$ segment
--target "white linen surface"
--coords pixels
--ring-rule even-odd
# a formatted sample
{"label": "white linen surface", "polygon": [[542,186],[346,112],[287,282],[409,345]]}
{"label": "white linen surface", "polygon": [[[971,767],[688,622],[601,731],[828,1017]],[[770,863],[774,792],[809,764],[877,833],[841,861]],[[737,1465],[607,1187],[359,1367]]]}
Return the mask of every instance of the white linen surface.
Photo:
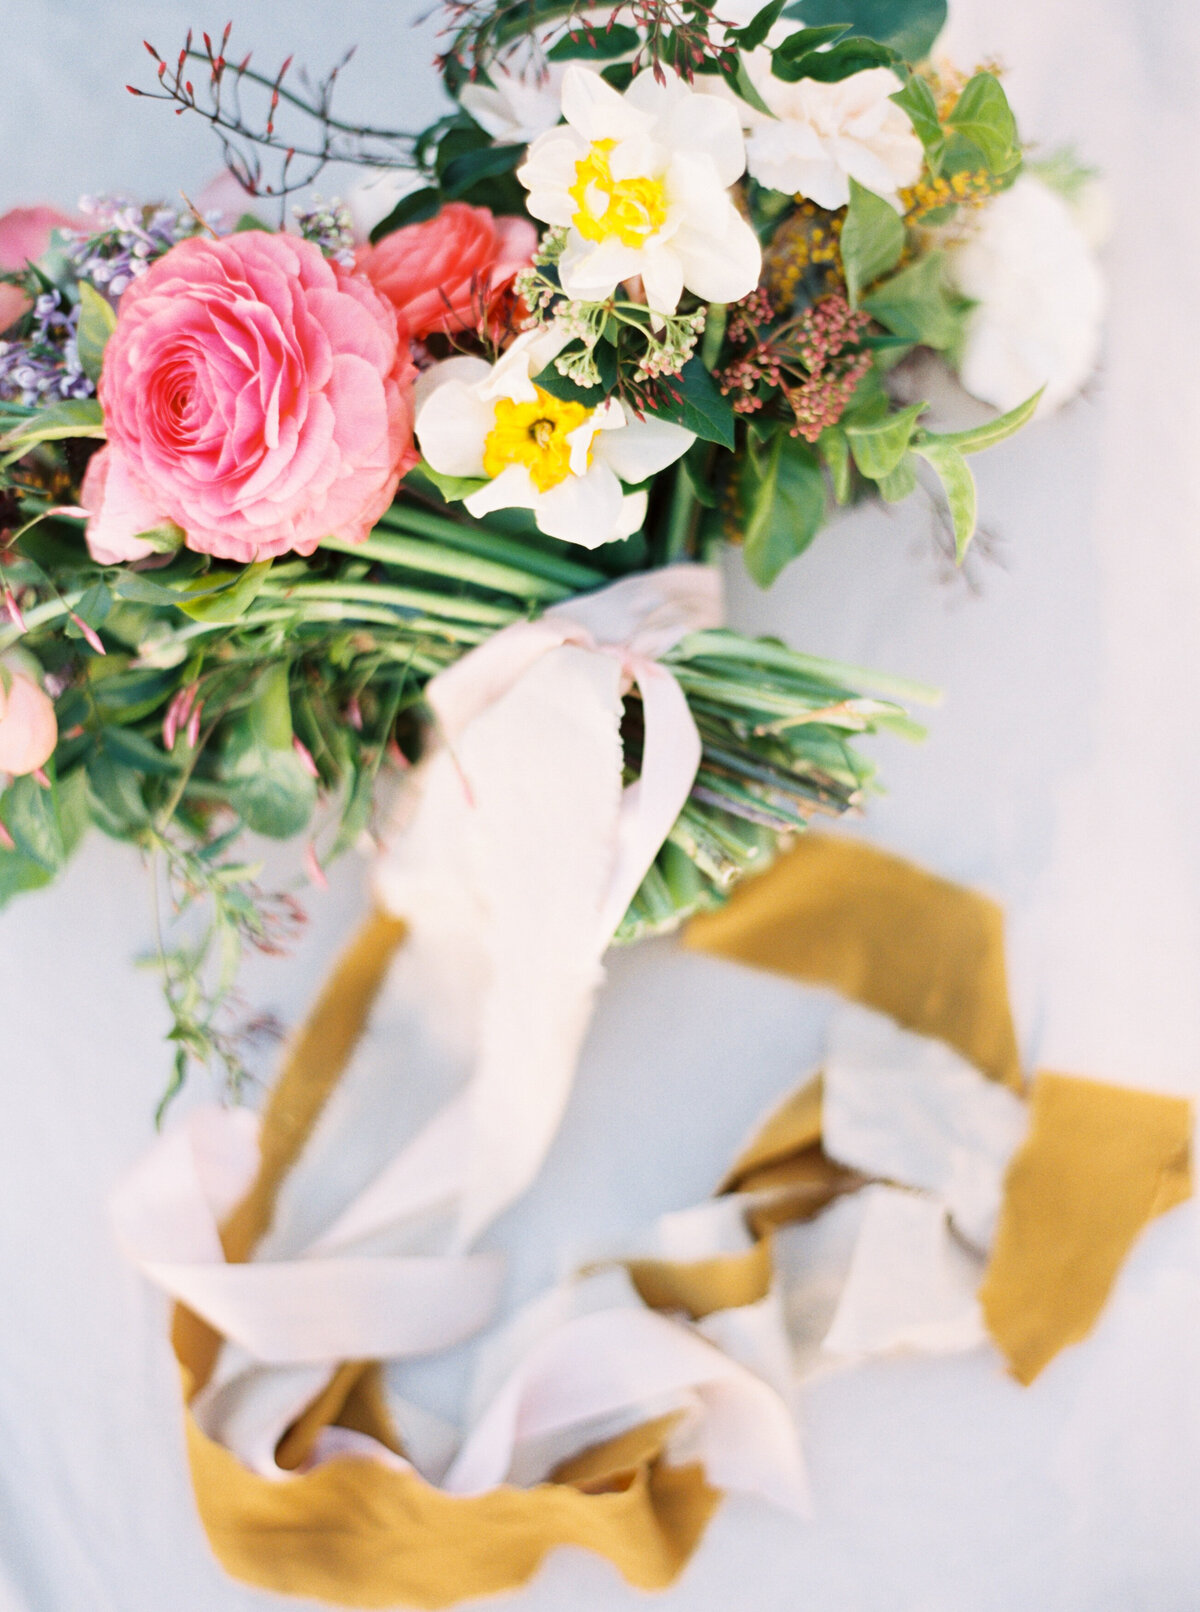
{"label": "white linen surface", "polygon": [[[1105,363],[1087,398],[977,462],[986,532],[966,585],[935,557],[934,518],[921,507],[856,513],[830,529],[766,598],[730,569],[733,617],[805,647],[941,684],[948,692],[925,747],[878,742],[889,794],[872,806],[864,834],[1005,902],[1021,1041],[1031,1062],[1153,1089],[1195,1092],[1200,1084],[1200,663],[1200,504],[1193,484],[1200,439],[1194,154],[1200,146],[1200,24],[1188,0],[1012,0],[1005,8],[958,0],[949,44],[963,65],[998,52],[1025,129],[1048,147],[1069,139],[1106,173],[1117,221],[1106,259],[1113,296]],[[662,1611],[1013,1612],[1194,1612],[1200,1575],[1200,1216],[1192,1202],[1155,1224],[1142,1239],[1092,1340],[1059,1358],[1029,1391],[1014,1387],[989,1349],[939,1359],[898,1356],[814,1379],[800,1398],[814,1515],[804,1522],[748,1500],[728,1501]],[[211,1561],[190,1501],[162,1303],[118,1258],[102,1206],[115,1179],[142,1152],[165,1068],[155,981],[130,965],[151,937],[147,893],[135,856],[94,837],[57,891],[23,900],[0,918],[0,1608],[31,1612],[245,1612],[285,1604],[227,1581]],[[658,944],[615,956],[565,1125],[538,1183],[488,1239],[511,1256],[510,1311],[588,1253],[704,1196],[758,1114],[818,1056],[829,1005],[814,993]],[[195,190],[208,173],[204,130],[127,97],[144,34],[166,51],[198,15],[181,0],[27,0],[7,23],[0,202],[72,202],[78,189]],[[345,78],[345,105],[408,126],[434,109],[428,30],[414,48],[404,26],[418,0],[244,1],[237,20],[245,43],[321,66],[355,38],[364,52]],[[291,960],[250,969],[247,998],[294,1023],[361,909],[362,870],[346,864],[309,904],[313,923]],[[527,1590],[496,1603],[525,1612],[610,1612],[647,1605],[605,1562],[563,1550]],[[463,1374],[454,1361],[408,1374],[405,1389],[436,1412],[454,1404]]]}

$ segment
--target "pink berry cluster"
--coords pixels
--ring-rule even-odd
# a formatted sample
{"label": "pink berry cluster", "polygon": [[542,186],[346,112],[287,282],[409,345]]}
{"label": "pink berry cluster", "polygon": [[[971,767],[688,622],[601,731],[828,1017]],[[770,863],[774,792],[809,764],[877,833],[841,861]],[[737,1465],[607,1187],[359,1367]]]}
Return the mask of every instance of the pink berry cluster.
{"label": "pink berry cluster", "polygon": [[723,392],[731,398],[735,413],[752,414],[762,409],[771,391],[782,393],[795,417],[789,433],[812,442],[839,420],[862,377],[871,367],[872,355],[857,346],[870,321],[869,316],[850,307],[845,297],[837,293],[824,297],[790,321],[768,330],[775,310],[766,289],[760,286],[732,309],[726,334],[732,346],[745,348],[727,364],[718,377]]}

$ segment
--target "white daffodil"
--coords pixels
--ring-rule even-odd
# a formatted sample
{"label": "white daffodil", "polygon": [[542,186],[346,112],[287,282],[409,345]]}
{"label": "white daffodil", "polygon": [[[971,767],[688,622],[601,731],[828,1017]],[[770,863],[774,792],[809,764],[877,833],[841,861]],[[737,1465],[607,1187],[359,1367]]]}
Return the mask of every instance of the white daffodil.
{"label": "white daffodil", "polygon": [[922,170],[923,148],[906,113],[889,98],[903,88],[900,79],[887,68],[870,68],[830,84],[808,78],[788,84],[772,76],[770,51],[760,48],[746,58],[749,76],[773,116],[767,116],[743,103],[748,169],[753,178],[768,189],[809,199],[830,211],[848,204],[850,177],[875,194],[895,202],[898,190],[916,182]]}
{"label": "white daffodil", "polygon": [[735,302],[756,287],[762,258],[756,235],[736,210],[728,190],[744,172],[745,150],[735,106],[693,91],[672,73],[660,84],[649,70],[639,74],[621,95],[595,72],[573,63],[563,76],[561,103],[567,126],[550,130],[535,140],[517,176],[529,191],[528,208],[534,217],[567,231],[567,244],[557,268],[566,295],[584,301],[603,301],[621,282],[641,278],[649,308],[660,314],[674,313],[685,288],[706,302]]}
{"label": "white daffodil", "polygon": [[1066,200],[1033,174],[1022,174],[1010,189],[991,200],[971,234],[946,254],[951,283],[976,304],[969,316],[959,376],[971,394],[1005,411],[1044,385],[1039,414],[1050,414],[1076,394],[1093,371],[1098,357],[1105,297],[1104,282],[1095,253]]}
{"label": "white daffodil", "polygon": [[551,396],[534,380],[570,338],[552,327],[520,336],[494,366],[475,356],[452,357],[425,372],[416,388],[416,434],[424,458],[438,474],[485,482],[464,499],[464,507],[477,518],[503,508],[530,508],[543,533],[590,549],[634,534],[645,521],[646,491],[627,493],[624,484],[642,483],[679,458],[695,440],[693,433],[671,423],[635,416],[613,397],[594,408]]}
{"label": "white daffodil", "polygon": [[457,95],[461,106],[494,140],[508,144],[527,143],[558,123],[560,116],[560,93],[566,64],[548,61],[541,37],[526,36],[491,60],[487,66],[488,83],[476,81],[465,84]]}

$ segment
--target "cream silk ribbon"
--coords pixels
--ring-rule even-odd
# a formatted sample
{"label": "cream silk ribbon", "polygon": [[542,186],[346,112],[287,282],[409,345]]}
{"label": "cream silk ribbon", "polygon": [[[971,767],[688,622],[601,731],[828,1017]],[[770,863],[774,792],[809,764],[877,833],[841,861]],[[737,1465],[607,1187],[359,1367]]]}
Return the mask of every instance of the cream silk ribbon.
{"label": "cream silk ribbon", "polygon": [[[693,631],[721,624],[721,581],[713,567],[679,565],[627,579],[500,632],[430,683],[426,697],[438,724],[440,747],[419,770],[403,826],[386,847],[375,880],[380,901],[411,924],[413,945],[432,954],[434,975],[446,981],[468,973],[480,981],[474,1071],[465,1092],[417,1145],[456,1163],[457,1174],[440,1177],[456,1196],[455,1249],[463,1249],[530,1185],[558,1128],[602,973],[601,956],[690,793],[702,752],[699,737],[680,685],[656,659]],[[645,732],[639,779],[622,789],[621,702],[634,684],[640,693]],[[426,1165],[404,1156],[380,1190],[419,1192]]]}
{"label": "cream silk ribbon", "polygon": [[[690,632],[721,623],[721,584],[713,568],[682,565],[628,579],[496,635],[430,684],[426,697],[437,719],[439,745],[413,777],[406,821],[380,860],[379,895],[410,922],[414,948],[424,945],[443,981],[468,973],[480,980],[475,1068],[466,1085],[317,1239],[291,1258],[225,1264],[216,1230],[234,1178],[246,1191],[256,1158],[251,1122],[203,1115],[152,1153],[117,1197],[121,1240],[148,1275],[230,1341],[196,1408],[202,1425],[258,1471],[272,1472],[277,1441],[342,1360],[420,1355],[458,1343],[487,1323],[503,1277],[496,1258],[466,1252],[483,1229],[531,1184],[559,1125],[602,971],[601,955],[688,796],[700,759],[700,739],[678,682],[655,660]],[[641,694],[645,731],[640,778],[622,789],[621,702],[634,684]]]}

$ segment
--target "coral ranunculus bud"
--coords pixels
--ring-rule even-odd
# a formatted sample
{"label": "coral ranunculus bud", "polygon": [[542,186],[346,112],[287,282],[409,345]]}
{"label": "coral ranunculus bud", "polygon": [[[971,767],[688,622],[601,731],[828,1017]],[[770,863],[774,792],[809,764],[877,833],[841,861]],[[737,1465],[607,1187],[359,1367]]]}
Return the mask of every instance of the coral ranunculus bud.
{"label": "coral ranunculus bud", "polygon": [[413,339],[479,328],[490,316],[492,305],[521,269],[529,265],[537,244],[537,229],[526,219],[493,216],[486,208],[451,201],[428,221],[405,226],[357,252],[356,267],[394,307],[403,330]]}
{"label": "coral ranunculus bud", "polygon": [[53,702],[33,678],[9,665],[0,665],[0,773],[19,775],[34,773],[50,759],[57,742],[57,723]]}

